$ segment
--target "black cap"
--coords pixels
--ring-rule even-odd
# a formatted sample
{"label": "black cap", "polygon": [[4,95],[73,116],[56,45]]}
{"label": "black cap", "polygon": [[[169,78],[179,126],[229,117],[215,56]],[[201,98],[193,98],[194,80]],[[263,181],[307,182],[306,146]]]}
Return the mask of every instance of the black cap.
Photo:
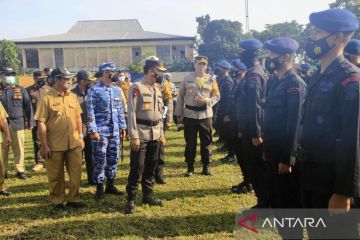
{"label": "black cap", "polygon": [[71,79],[69,78],[73,77],[70,73],[66,68],[57,68],[52,71],[51,76],[54,80],[56,78],[60,78]]}
{"label": "black cap", "polygon": [[15,76],[16,74],[16,73],[12,68],[6,67],[4,67],[0,69],[0,74],[3,74],[7,76]]}
{"label": "black cap", "polygon": [[77,80],[78,81],[83,80],[87,80],[94,81],[97,79],[93,77],[91,73],[83,70],[82,70],[78,72],[76,76]]}
{"label": "black cap", "polygon": [[37,79],[43,79],[47,77],[45,73],[46,72],[40,71],[34,71],[33,73],[33,77]]}

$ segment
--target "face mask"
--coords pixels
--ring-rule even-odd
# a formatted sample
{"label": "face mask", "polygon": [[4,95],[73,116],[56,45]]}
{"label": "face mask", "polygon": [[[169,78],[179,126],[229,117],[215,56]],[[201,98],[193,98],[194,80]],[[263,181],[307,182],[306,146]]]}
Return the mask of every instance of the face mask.
{"label": "face mask", "polygon": [[279,61],[278,56],[277,58],[269,59],[271,58],[266,59],[265,64],[265,69],[271,74],[272,74],[281,67],[281,63]]}
{"label": "face mask", "polygon": [[162,83],[164,78],[163,75],[155,74],[156,82],[156,83],[161,84]]}
{"label": "face mask", "polygon": [[326,39],[333,35],[334,34],[331,34],[327,36],[318,40],[316,40],[308,39],[308,41],[305,47],[305,50],[308,57],[315,60],[318,59],[319,59],[329,52],[335,45],[334,43],[334,45],[330,47],[327,42]]}
{"label": "face mask", "polygon": [[238,78],[240,76],[240,72],[239,71],[231,70],[229,74],[231,78]]}
{"label": "face mask", "polygon": [[214,74],[217,76],[221,75],[222,72],[221,69],[217,68],[214,69]]}
{"label": "face mask", "polygon": [[45,85],[45,80],[38,80],[37,82],[37,86],[42,87]]}
{"label": "face mask", "polygon": [[118,78],[120,82],[124,82],[125,80],[125,76],[122,76]]}
{"label": "face mask", "polygon": [[15,80],[16,80],[15,76],[6,76],[5,81],[5,83],[9,85],[14,84],[15,84]]}

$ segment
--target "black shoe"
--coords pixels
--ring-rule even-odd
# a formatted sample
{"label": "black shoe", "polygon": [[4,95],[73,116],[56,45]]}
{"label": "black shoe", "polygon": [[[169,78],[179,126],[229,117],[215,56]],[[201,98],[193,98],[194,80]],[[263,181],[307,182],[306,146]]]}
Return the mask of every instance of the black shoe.
{"label": "black shoe", "polygon": [[166,184],[166,182],[163,176],[157,176],[156,178],[155,176],[155,181],[157,184],[161,184],[162,185]]}
{"label": "black shoe", "polygon": [[238,185],[233,186],[231,190],[233,192],[231,193],[241,194],[245,194],[251,192],[252,192],[253,188],[252,190],[252,186],[251,184],[247,184],[243,182]]}
{"label": "black shoe", "polygon": [[86,204],[79,202],[67,202],[66,207],[77,208],[82,208],[86,207]]}
{"label": "black shoe", "polygon": [[59,204],[56,204],[54,207],[54,209],[58,211],[63,210],[65,210],[65,207],[63,203]]}
{"label": "black shoe", "polygon": [[227,152],[228,150],[226,146],[224,145],[218,148],[217,149],[218,152]]}
{"label": "black shoe", "polygon": [[133,200],[129,201],[128,201],[125,207],[125,214],[133,214],[135,210],[135,201]]}
{"label": "black shoe", "polygon": [[104,188],[102,183],[98,184],[97,184],[95,196],[95,200],[99,200],[103,198],[104,192]]}
{"label": "black shoe", "polygon": [[0,191],[0,195],[7,196],[11,195],[13,193],[3,190],[5,191]]}
{"label": "black shoe", "polygon": [[225,163],[227,163],[235,161],[235,160],[234,156],[230,155],[229,155],[225,157],[221,159],[220,158],[220,162]]}
{"label": "black shoe", "polygon": [[210,171],[208,166],[203,166],[203,169],[201,175],[208,176],[212,176],[212,173]]}
{"label": "black shoe", "polygon": [[114,185],[114,179],[107,179],[107,182],[105,192],[107,194],[119,195],[123,195],[124,193],[116,188]]}
{"label": "black shoe", "polygon": [[24,172],[17,172],[16,177],[20,179],[25,180],[27,179],[27,177]]}
{"label": "black shoe", "polygon": [[148,204],[150,206],[163,206],[162,202],[159,200],[155,199],[152,197],[145,197],[147,198],[143,198],[142,203],[144,204]]}
{"label": "black shoe", "polygon": [[191,177],[194,173],[194,166],[192,164],[188,164],[187,171],[185,174],[186,177]]}

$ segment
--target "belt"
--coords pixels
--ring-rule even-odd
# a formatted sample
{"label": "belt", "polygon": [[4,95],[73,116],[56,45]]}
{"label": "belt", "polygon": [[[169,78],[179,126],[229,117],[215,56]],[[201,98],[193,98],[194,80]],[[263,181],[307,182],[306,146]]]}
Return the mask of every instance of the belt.
{"label": "belt", "polygon": [[136,119],[137,124],[139,124],[149,126],[157,126],[160,122],[161,120],[154,121],[150,120]]}
{"label": "belt", "polygon": [[204,111],[208,108],[207,107],[206,105],[200,106],[195,106],[185,105],[185,107],[191,110],[196,111]]}

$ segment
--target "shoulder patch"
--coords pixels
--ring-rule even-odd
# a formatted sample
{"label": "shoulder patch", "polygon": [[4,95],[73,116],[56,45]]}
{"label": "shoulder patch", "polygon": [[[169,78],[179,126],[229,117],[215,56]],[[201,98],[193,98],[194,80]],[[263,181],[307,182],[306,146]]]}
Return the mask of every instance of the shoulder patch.
{"label": "shoulder patch", "polygon": [[287,93],[293,93],[300,92],[300,88],[298,87],[290,87],[292,88],[287,89]]}
{"label": "shoulder patch", "polygon": [[353,76],[351,77],[350,77],[342,81],[341,82],[342,85],[344,86],[351,82],[357,82],[359,81],[359,77],[357,76]]}

